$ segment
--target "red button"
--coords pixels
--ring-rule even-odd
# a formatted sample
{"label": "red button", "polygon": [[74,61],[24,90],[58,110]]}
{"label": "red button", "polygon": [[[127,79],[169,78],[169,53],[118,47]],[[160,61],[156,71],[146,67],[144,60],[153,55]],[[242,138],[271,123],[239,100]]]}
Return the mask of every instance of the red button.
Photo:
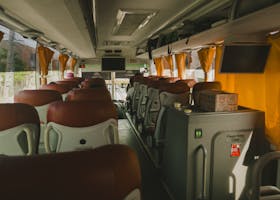
{"label": "red button", "polygon": [[231,157],[239,157],[240,155],[240,144],[231,144]]}

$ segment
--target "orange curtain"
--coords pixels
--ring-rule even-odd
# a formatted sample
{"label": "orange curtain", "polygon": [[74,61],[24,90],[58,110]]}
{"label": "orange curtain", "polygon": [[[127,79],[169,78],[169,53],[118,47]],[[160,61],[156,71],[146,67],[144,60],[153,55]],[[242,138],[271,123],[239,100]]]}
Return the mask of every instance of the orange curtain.
{"label": "orange curtain", "polygon": [[72,57],[70,61],[70,69],[74,74],[75,68],[75,66],[77,62],[77,59]]}
{"label": "orange curtain", "polygon": [[[269,141],[276,146],[279,151],[280,149],[280,83],[280,68],[279,70],[280,62],[280,33],[279,35],[267,38],[269,42],[272,45],[270,51],[266,64],[264,73],[260,74],[225,74],[219,73],[220,68],[219,68],[221,60],[221,56],[216,56],[216,64],[215,68],[216,74],[216,80],[221,82],[224,90],[232,92],[238,93],[238,97],[239,105],[255,109],[261,110],[265,112],[265,116],[266,134]],[[217,49],[217,55],[222,54],[218,52],[221,51],[221,48]]]}
{"label": "orange curtain", "polygon": [[211,67],[215,53],[215,51],[216,47],[211,47],[207,48],[204,48],[199,50],[198,53],[199,58],[201,66],[204,72],[205,76],[205,81],[209,80],[208,79],[208,73]]}
{"label": "orange curtain", "polygon": [[165,56],[165,58],[168,64],[168,68],[170,69],[170,73],[171,77],[174,77],[174,68],[172,55],[167,55],[169,56]]}
{"label": "orange curtain", "polygon": [[48,75],[48,67],[54,53],[53,51],[48,48],[41,46],[39,46],[37,50],[38,55],[39,59],[40,73],[41,77],[40,79],[41,85],[43,85],[47,84],[47,80],[46,76]]}
{"label": "orange curtain", "polygon": [[181,54],[176,54],[175,56],[177,67],[178,72],[178,76],[180,79],[184,79],[185,78],[186,62],[186,53],[179,53]]}
{"label": "orange curtain", "polygon": [[0,43],[3,38],[4,34],[4,33],[0,31]]}
{"label": "orange curtain", "polygon": [[60,54],[59,57],[60,67],[61,75],[61,79],[65,78],[64,77],[64,70],[65,72],[67,62],[69,58],[69,56],[64,54]]}
{"label": "orange curtain", "polygon": [[160,58],[155,58],[154,61],[155,67],[156,65],[157,76],[163,76],[164,69],[164,65],[163,60],[164,62],[163,58],[159,57]]}

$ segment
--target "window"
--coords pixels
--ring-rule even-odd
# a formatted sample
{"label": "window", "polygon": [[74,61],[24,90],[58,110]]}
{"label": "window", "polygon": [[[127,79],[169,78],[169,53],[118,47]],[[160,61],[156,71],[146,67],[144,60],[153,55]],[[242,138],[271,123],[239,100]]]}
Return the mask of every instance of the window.
{"label": "window", "polygon": [[0,25],[0,29],[4,34],[3,38],[0,44],[0,103],[9,102],[13,102],[14,94],[21,90],[26,89],[33,89],[37,88],[36,81],[36,48],[37,42],[33,40],[24,38],[19,34],[5,27]]}

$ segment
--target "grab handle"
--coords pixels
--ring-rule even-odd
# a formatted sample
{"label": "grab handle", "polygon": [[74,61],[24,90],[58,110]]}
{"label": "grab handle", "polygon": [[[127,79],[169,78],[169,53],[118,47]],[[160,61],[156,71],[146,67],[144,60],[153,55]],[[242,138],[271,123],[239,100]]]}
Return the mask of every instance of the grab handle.
{"label": "grab handle", "polygon": [[202,150],[203,156],[203,164],[202,179],[202,194],[201,192],[202,196],[201,197],[197,197],[196,199],[205,200],[206,198],[206,183],[207,175],[206,177],[207,173],[207,150],[202,144],[197,147],[197,151]]}

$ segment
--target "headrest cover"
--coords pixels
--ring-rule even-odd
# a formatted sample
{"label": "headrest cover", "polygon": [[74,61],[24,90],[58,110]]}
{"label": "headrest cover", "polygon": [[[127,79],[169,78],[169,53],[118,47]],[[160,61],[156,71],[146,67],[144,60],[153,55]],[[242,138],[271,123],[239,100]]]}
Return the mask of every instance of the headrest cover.
{"label": "headrest cover", "polygon": [[112,101],[110,93],[105,87],[96,87],[98,88],[80,89],[74,89],[67,94],[66,101]]}
{"label": "headrest cover", "polygon": [[55,194],[55,199],[76,200],[78,199],[89,200],[95,199],[100,200],[123,200],[128,193],[137,188],[141,189],[141,175],[139,161],[134,151],[127,145],[108,145],[93,149],[84,151],[69,152],[50,154],[45,154],[38,156],[0,156],[0,172],[1,180],[0,184],[1,190],[1,198],[6,199],[22,199],[37,200],[39,196],[43,199],[53,199]]}
{"label": "headrest cover", "polygon": [[0,122],[1,120],[0,127],[0,131],[15,127],[19,125],[27,123],[38,124],[39,127],[40,125],[40,120],[38,114],[36,110],[33,106],[25,104],[19,103],[16,103],[12,104],[0,104]]}
{"label": "headrest cover", "polygon": [[62,101],[62,97],[60,93],[58,91],[52,90],[23,90],[19,92],[14,96],[14,102],[17,103],[23,103],[28,104],[34,106],[40,106],[48,104],[55,101]]}
{"label": "headrest cover", "polygon": [[117,119],[117,114],[116,109],[112,101],[75,101],[70,102],[55,102],[50,104],[48,109],[47,116],[47,122],[54,122],[65,126],[74,127],[83,127],[92,126],[96,124],[101,123],[107,120],[112,118]]}

